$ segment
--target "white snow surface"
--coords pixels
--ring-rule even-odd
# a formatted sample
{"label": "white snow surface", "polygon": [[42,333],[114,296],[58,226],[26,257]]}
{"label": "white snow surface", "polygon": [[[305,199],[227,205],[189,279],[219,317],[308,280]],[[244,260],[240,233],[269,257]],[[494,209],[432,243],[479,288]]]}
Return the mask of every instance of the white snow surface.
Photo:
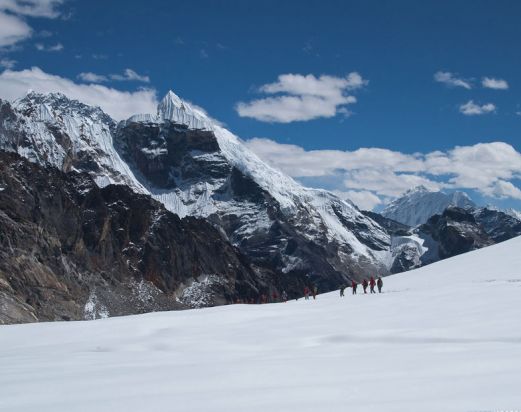
{"label": "white snow surface", "polygon": [[171,411],[380,411],[478,411],[519,410],[521,406],[521,332],[519,328],[521,283],[521,236],[505,242],[384,279],[384,294],[351,296],[349,288],[341,300],[337,292],[319,296],[316,300],[264,305],[236,305],[178,312],[167,312],[90,321],[0,326],[0,410],[14,412]]}

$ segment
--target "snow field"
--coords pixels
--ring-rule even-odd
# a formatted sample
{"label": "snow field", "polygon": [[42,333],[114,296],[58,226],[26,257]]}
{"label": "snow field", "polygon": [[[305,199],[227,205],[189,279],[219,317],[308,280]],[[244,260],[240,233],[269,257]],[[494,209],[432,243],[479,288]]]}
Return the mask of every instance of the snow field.
{"label": "snow field", "polygon": [[521,241],[521,237],[506,242],[384,279],[384,294],[352,296],[349,288],[342,300],[337,292],[317,296],[317,300],[265,305],[237,305],[190,311],[157,313],[92,321],[31,324],[0,327],[0,410],[6,411],[289,411],[470,411],[521,409],[521,331],[518,326],[521,315]]}

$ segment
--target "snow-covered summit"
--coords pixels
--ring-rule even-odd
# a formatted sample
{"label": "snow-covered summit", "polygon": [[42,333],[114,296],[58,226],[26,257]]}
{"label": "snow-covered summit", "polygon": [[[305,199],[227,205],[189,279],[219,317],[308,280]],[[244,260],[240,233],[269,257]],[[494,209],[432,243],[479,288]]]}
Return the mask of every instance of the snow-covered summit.
{"label": "snow-covered summit", "polygon": [[423,186],[419,186],[408,190],[401,196],[389,204],[381,213],[383,216],[414,227],[424,223],[433,215],[442,213],[448,206],[455,206],[464,208],[476,206],[466,193],[459,191],[449,194],[439,191],[432,191]]}
{"label": "snow-covered summit", "polygon": [[181,99],[180,97],[170,90],[159,103],[157,109],[157,113],[135,114],[122,123],[125,124],[134,122],[151,123],[159,123],[167,121],[184,125],[191,129],[208,130],[213,130],[218,122],[210,118],[204,110],[199,107]]}
{"label": "snow-covered summit", "polygon": [[13,107],[41,121],[47,121],[52,122],[59,116],[77,116],[78,114],[84,117],[99,121],[111,126],[115,125],[115,121],[98,106],[91,106],[74,99],[70,99],[62,93],[56,92],[46,94],[30,91],[24,97],[13,102]]}
{"label": "snow-covered summit", "polygon": [[183,100],[173,92],[169,91],[159,104],[157,113],[159,118],[161,119],[183,124],[192,129],[202,129],[213,130],[214,123],[203,110]]}
{"label": "snow-covered summit", "polygon": [[90,172],[100,187],[113,183],[126,184],[138,191],[142,191],[142,187],[114,148],[113,138],[116,122],[99,107],[91,106],[67,97],[61,93],[43,94],[30,91],[26,96],[10,104],[6,102],[1,103],[15,120],[5,125],[0,137],[0,149],[14,151],[34,162],[50,164],[64,171],[77,170]]}

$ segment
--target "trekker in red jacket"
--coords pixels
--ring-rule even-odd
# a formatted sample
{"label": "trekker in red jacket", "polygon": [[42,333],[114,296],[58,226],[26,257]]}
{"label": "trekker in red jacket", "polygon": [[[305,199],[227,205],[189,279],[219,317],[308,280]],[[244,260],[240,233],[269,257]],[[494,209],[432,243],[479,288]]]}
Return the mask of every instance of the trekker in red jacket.
{"label": "trekker in red jacket", "polygon": [[358,283],[357,285],[356,281],[352,280],[351,286],[352,288],[352,294],[357,294],[357,289]]}
{"label": "trekker in red jacket", "polygon": [[368,282],[365,278],[362,283],[363,288],[364,292],[365,295],[367,292]]}
{"label": "trekker in red jacket", "polygon": [[304,296],[305,300],[308,300],[309,299],[309,295],[310,291],[308,287],[306,286],[304,289]]}
{"label": "trekker in red jacket", "polygon": [[371,275],[369,284],[370,286],[370,292],[371,294],[376,293],[375,290],[376,281],[375,280],[373,276],[372,277]]}

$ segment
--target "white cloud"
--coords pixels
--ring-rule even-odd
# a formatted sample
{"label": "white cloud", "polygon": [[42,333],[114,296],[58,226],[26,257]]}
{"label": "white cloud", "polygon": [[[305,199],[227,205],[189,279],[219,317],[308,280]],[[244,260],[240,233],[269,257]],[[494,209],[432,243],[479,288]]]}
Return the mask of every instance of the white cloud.
{"label": "white cloud", "polygon": [[453,73],[439,71],[434,74],[434,80],[438,82],[442,83],[450,87],[462,87],[466,89],[472,89],[472,85],[469,80],[464,79],[456,77]]}
{"label": "white cloud", "polygon": [[9,46],[13,45],[31,36],[32,30],[30,26],[22,19],[16,16],[6,14],[0,11],[0,47]]}
{"label": "white cloud", "polygon": [[64,49],[64,46],[60,43],[58,43],[54,45],[50,45],[48,46],[41,43],[36,43],[35,46],[38,51],[51,52],[55,52],[60,51]]}
{"label": "white cloud", "polygon": [[0,61],[0,67],[7,69],[12,69],[16,64],[17,62],[18,61],[7,58],[1,58]]}
{"label": "white cloud", "polygon": [[486,77],[485,76],[482,80],[482,86],[486,88],[494,89],[499,90],[505,90],[509,88],[508,82],[502,79],[498,79]]}
{"label": "white cloud", "polygon": [[60,14],[57,9],[60,5],[64,3],[64,0],[0,0],[0,11],[7,11],[14,14],[32,17],[36,17],[57,18]]}
{"label": "white cloud", "polygon": [[93,83],[98,83],[107,82],[108,80],[107,76],[101,75],[96,74],[91,72],[83,72],[78,75],[79,79],[86,82]]}
{"label": "white cloud", "polygon": [[491,188],[487,189],[486,193],[488,196],[500,198],[508,198],[521,199],[521,190],[515,186],[510,182],[501,180],[497,180]]}
{"label": "white cloud", "polygon": [[496,106],[491,103],[484,104],[482,105],[476,104],[473,100],[469,100],[468,102],[460,106],[459,110],[462,114],[470,116],[477,115],[481,115],[491,113],[496,110]]}
{"label": "white cloud", "polygon": [[343,191],[334,190],[333,192],[338,196],[343,199],[348,200],[354,203],[359,209],[364,210],[373,210],[377,206],[383,203],[381,199],[373,193],[369,191],[365,190],[357,191],[351,190],[343,192]]}
{"label": "white cloud", "polygon": [[431,190],[440,190],[444,185],[432,180],[425,176],[417,173],[397,173],[391,168],[380,168],[370,167],[349,171],[345,174],[344,186],[349,189],[370,190],[380,195],[391,197],[395,197],[413,187],[424,186]]}
{"label": "white cloud", "polygon": [[96,84],[78,84],[69,79],[46,73],[37,67],[19,71],[7,70],[0,74],[0,98],[12,100],[22,97],[30,90],[43,93],[60,92],[70,97],[90,105],[99,106],[116,120],[124,119],[136,113],[155,113],[157,105],[156,91],[152,89],[143,89],[132,92],[123,91]]}
{"label": "white cloud", "polygon": [[124,70],[123,74],[116,74],[102,75],[91,72],[83,72],[78,75],[78,79],[91,83],[100,83],[107,82],[111,80],[116,81],[135,81],[149,83],[150,81],[149,76],[144,76],[140,75],[133,70],[128,68]]}
{"label": "white cloud", "polygon": [[63,0],[0,0],[0,47],[11,46],[30,37],[33,33],[32,28],[25,22],[24,17],[56,18],[60,15],[58,8],[63,2]]}
{"label": "white cloud", "polygon": [[[423,185],[432,190],[447,188],[454,189],[458,188],[476,190],[487,196],[518,198],[519,190],[511,181],[521,178],[521,154],[510,145],[503,142],[482,143],[471,146],[456,147],[451,150],[409,154],[378,148],[363,148],[353,151],[327,150],[317,150],[307,151],[298,145],[282,144],[269,139],[257,138],[244,142],[248,147],[270,164],[295,178],[305,178],[308,182],[310,178],[322,179],[330,177],[336,185],[335,189],[342,193],[350,193],[352,201],[369,206],[371,201],[376,205],[376,198],[395,197],[414,186]],[[371,197],[365,192],[372,193],[375,197]]]}
{"label": "white cloud", "polygon": [[128,68],[127,67],[122,75],[118,74],[112,74],[108,76],[113,80],[120,81],[136,81],[148,83],[150,82],[150,80],[149,76],[144,76],[140,75],[133,70]]}
{"label": "white cloud", "polygon": [[317,78],[313,75],[288,74],[280,75],[277,82],[264,85],[259,88],[260,92],[267,94],[282,94],[254,100],[250,102],[239,102],[236,106],[236,110],[241,117],[250,117],[261,121],[285,123],[296,121],[305,121],[323,117],[328,118],[333,117],[339,113],[349,113],[345,105],[356,103],[356,97],[347,94],[347,92],[359,89],[367,85],[368,81],[363,79],[360,74],[353,72],[344,77],[338,77],[323,75]]}

